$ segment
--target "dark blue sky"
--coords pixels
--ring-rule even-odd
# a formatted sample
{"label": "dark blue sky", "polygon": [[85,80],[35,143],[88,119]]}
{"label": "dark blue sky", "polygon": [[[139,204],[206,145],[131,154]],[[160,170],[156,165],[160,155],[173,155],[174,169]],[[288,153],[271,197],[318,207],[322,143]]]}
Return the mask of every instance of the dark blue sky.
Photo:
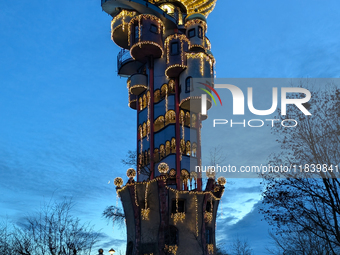
{"label": "dark blue sky", "polygon": [[[126,167],[120,164],[128,149],[135,149],[136,112],[128,108],[126,82],[116,75],[116,58],[119,48],[110,39],[110,16],[101,11],[100,1],[78,0],[43,1],[32,0],[28,1],[0,1],[0,8],[0,216],[16,221],[26,214],[37,210],[43,202],[53,197],[72,196],[77,204],[76,211],[82,219],[91,221],[107,235],[105,248],[121,248],[125,238],[119,229],[113,231],[100,216],[106,205],[116,204],[116,195],[112,181],[117,176],[125,177]],[[279,77],[340,77],[340,4],[338,0],[247,0],[241,1],[219,0],[215,9],[208,18],[208,34],[216,60],[217,77]],[[222,201],[223,215],[219,220],[218,234],[219,242],[239,236],[245,236],[254,247],[255,254],[264,254],[263,246],[268,242],[267,230],[257,213],[261,187],[259,179],[246,180],[233,180],[234,184],[229,186]]]}

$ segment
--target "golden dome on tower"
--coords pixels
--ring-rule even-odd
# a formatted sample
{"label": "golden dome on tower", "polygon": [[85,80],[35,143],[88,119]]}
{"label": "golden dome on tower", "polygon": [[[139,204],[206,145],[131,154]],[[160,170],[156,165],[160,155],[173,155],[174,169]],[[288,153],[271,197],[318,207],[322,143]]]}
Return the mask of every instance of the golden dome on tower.
{"label": "golden dome on tower", "polygon": [[182,4],[186,9],[187,10],[187,14],[190,15],[195,13],[199,13],[204,15],[206,17],[212,12],[216,4],[217,0],[175,0],[171,1],[157,0],[149,0],[150,3],[153,3],[158,4],[167,2],[168,3],[174,2],[178,2]]}

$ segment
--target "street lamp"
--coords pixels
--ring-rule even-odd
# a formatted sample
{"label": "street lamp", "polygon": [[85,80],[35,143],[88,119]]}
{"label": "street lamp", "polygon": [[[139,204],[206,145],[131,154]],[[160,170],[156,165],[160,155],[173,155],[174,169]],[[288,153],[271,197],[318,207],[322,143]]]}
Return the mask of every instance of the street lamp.
{"label": "street lamp", "polygon": [[110,254],[114,254],[115,252],[115,250],[111,248],[109,251]]}

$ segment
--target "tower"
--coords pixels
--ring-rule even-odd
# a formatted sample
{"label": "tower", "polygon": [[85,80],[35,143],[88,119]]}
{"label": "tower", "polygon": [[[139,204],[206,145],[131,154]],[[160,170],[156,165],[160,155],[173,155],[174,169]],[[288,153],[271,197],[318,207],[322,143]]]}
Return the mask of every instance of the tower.
{"label": "tower", "polygon": [[[207,25],[206,18],[215,6],[217,0],[102,0],[102,9],[113,17],[111,24],[111,36],[113,41],[122,48],[117,59],[118,75],[127,78],[129,106],[137,112],[137,170],[129,169],[127,173],[129,180],[124,186],[122,178],[115,178],[115,184],[123,205],[127,227],[127,255],[155,255],[174,254],[199,255],[214,254],[216,249],[215,240],[215,226],[218,205],[224,190],[225,179],[221,176],[216,183],[214,173],[207,171],[208,180],[206,186],[202,187],[202,176],[200,172],[195,172],[195,166],[201,166],[201,123],[204,119],[200,113],[201,99],[200,90],[194,89],[194,80],[199,78],[213,86],[214,57],[211,52],[210,40],[206,37]],[[211,108],[211,101],[207,99],[206,105]]]}

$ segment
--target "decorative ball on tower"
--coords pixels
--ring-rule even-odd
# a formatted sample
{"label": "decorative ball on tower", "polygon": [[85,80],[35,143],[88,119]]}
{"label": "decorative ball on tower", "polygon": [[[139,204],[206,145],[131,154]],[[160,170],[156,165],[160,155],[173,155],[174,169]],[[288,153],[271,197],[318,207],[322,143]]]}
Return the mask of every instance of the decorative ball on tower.
{"label": "decorative ball on tower", "polygon": [[208,167],[207,171],[206,172],[206,176],[210,179],[214,179],[215,177],[215,171],[212,167]]}
{"label": "decorative ball on tower", "polygon": [[116,177],[114,180],[114,185],[118,186],[116,187],[119,188],[123,185],[123,179],[120,177]]}
{"label": "decorative ball on tower", "polygon": [[128,169],[126,174],[129,179],[133,179],[136,175],[136,173],[135,169],[131,168],[129,169]]}
{"label": "decorative ball on tower", "polygon": [[225,177],[222,176],[218,178],[217,183],[222,186],[224,186],[226,183],[227,182]]}
{"label": "decorative ball on tower", "polygon": [[158,171],[163,175],[164,175],[169,171],[169,167],[168,164],[167,164],[163,162],[162,164],[161,162],[158,166]]}

